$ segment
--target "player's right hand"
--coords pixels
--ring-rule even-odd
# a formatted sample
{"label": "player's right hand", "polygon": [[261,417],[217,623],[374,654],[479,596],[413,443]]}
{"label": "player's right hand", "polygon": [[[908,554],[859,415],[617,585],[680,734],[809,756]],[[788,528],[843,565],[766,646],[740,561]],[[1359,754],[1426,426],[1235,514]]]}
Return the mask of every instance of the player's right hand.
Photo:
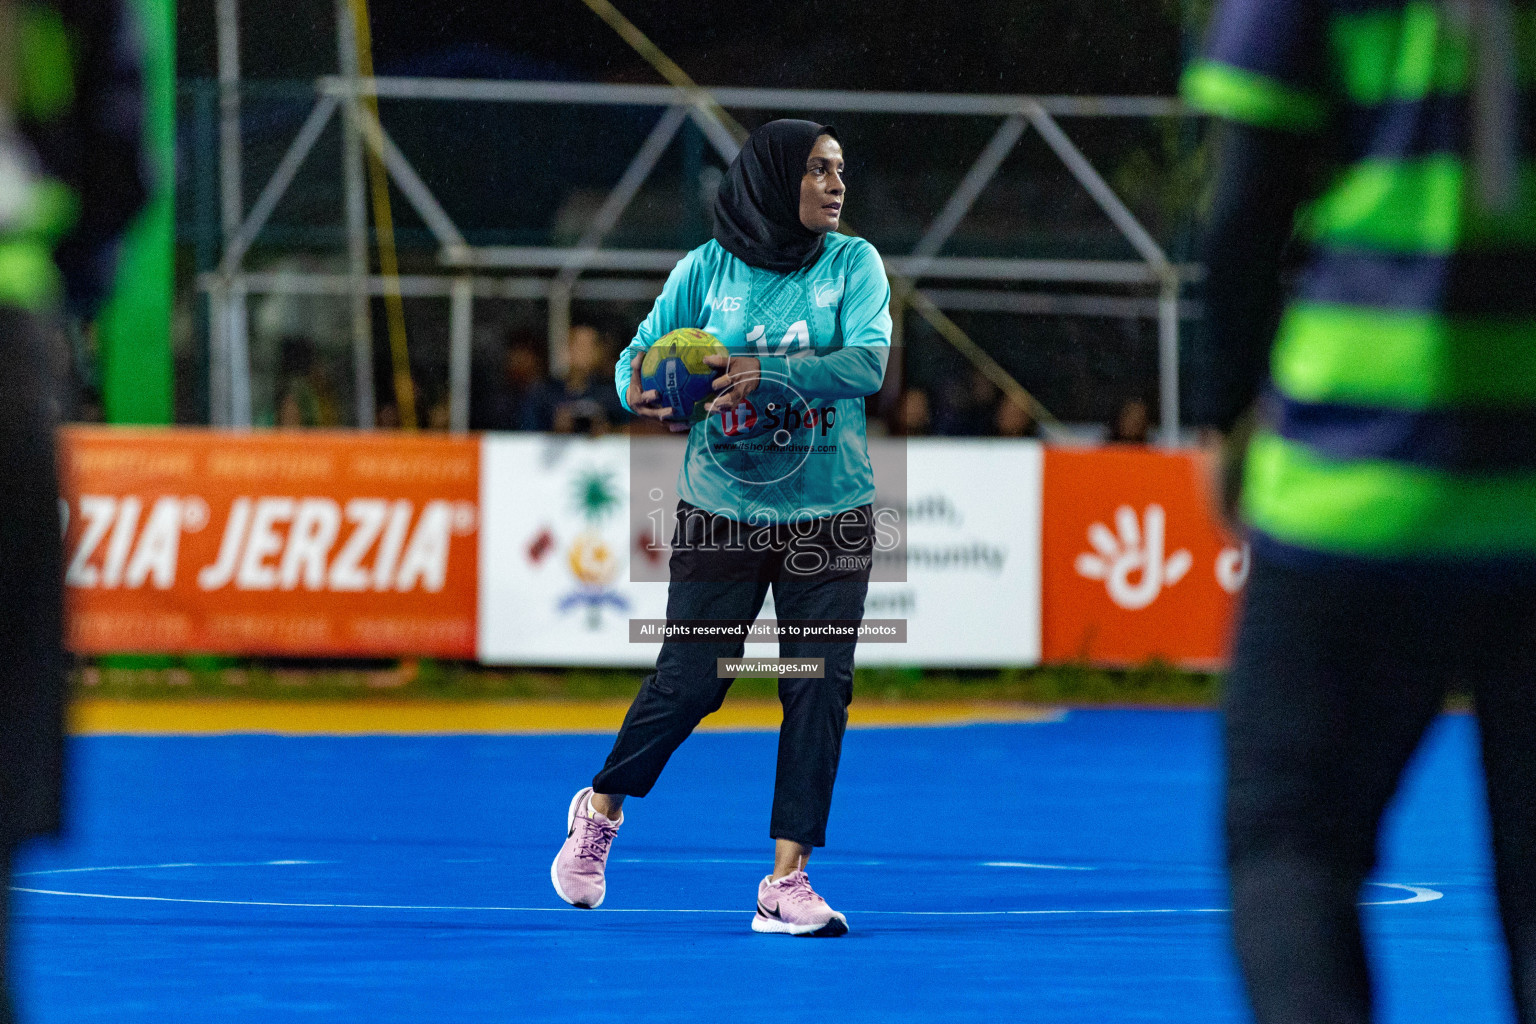
{"label": "player's right hand", "polygon": [[687,432],[692,424],[670,420],[673,413],[672,407],[660,405],[661,398],[656,390],[642,390],[640,382],[643,355],[636,355],[632,361],[632,378],[626,394],[627,403],[636,415],[665,422],[671,432]]}

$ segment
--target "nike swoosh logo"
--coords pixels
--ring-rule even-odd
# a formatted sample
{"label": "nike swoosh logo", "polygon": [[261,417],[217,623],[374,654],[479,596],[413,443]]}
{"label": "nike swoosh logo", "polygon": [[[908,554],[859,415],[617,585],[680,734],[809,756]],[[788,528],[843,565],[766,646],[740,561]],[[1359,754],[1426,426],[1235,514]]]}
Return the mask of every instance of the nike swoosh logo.
{"label": "nike swoosh logo", "polygon": [[764,907],[760,900],[757,904],[758,912],[767,917],[782,921],[783,920],[776,907],[771,911]]}

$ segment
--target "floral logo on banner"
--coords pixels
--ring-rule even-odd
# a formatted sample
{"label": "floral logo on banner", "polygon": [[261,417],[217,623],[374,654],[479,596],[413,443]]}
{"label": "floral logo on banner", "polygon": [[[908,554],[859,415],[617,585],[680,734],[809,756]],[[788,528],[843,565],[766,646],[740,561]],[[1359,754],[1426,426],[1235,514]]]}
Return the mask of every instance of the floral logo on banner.
{"label": "floral logo on banner", "polygon": [[1085,578],[1104,581],[1109,598],[1122,609],[1137,610],[1149,606],[1166,587],[1171,587],[1184,578],[1193,563],[1189,550],[1180,549],[1164,557],[1166,520],[1165,508],[1155,503],[1147,506],[1141,520],[1131,506],[1120,506],[1115,513],[1116,533],[1097,521],[1089,526],[1086,537],[1095,551],[1078,554],[1074,564],[1077,573]]}
{"label": "floral logo on banner", "polygon": [[[565,562],[576,584],[575,589],[559,598],[557,608],[562,614],[577,610],[585,611],[588,629],[596,631],[603,626],[602,611],[607,608],[626,613],[630,604],[613,586],[620,572],[620,554],[605,538],[601,530],[603,523],[619,510],[620,496],[609,471],[589,470],[576,476],[573,504],[581,516],[581,526],[567,548]],[[545,525],[529,543],[527,553],[530,561],[537,565],[559,548],[554,529]]]}

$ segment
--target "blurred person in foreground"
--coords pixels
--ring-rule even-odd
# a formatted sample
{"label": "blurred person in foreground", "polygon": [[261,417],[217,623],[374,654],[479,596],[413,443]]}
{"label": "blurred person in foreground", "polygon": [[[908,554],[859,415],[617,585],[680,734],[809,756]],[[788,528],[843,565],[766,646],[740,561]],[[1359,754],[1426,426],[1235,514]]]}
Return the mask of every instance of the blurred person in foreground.
{"label": "blurred person in foreground", "polygon": [[[19,844],[32,837],[55,833],[60,828],[66,656],[63,645],[62,543],[54,437],[60,402],[59,382],[53,357],[62,312],[87,320],[99,309],[113,280],[117,242],[148,194],[142,136],[142,86],[136,35],[122,4],[108,0],[44,3],[0,0],[0,367],[0,545],[0,867],[0,899],[7,899],[11,863]],[[0,1023],[12,1020],[7,981],[0,977]]]}
{"label": "blurred person in foreground", "polygon": [[[866,442],[865,399],[881,389],[891,343],[890,290],[879,255],[867,241],[837,233],[845,193],[843,152],[833,128],[802,120],[774,120],[754,131],[733,161],[716,199],[714,239],[684,256],[614,371],[626,407],[648,420],[671,421],[656,392],[642,390],[640,368],[645,350],[674,330],[687,326],[711,332],[731,354],[705,357],[719,371],[706,420],[667,423],[690,436],[677,487],[680,499],[669,567],[667,622],[753,623],[771,586],[778,620],[855,628],[862,620],[872,563],[874,479]],[[777,681],[783,710],[769,836],[774,842],[772,871],[757,884],[754,932],[829,937],[845,935],[849,923],[812,888],[805,867],[815,847],[823,846],[852,694],[856,632],[780,639],[783,658],[822,660],[823,674],[785,675]],[[647,795],[672,754],[704,717],[721,707],[732,680],[719,677],[717,661],[742,657],[742,639],[681,640],[669,637],[630,708],[603,768],[569,805],[567,838],[550,870],[558,895],[575,906],[596,907],[606,896],[606,858],[624,817],[625,798]],[[718,828],[719,808],[698,807],[698,820]],[[749,433],[772,413],[780,427]]]}
{"label": "blurred person in foreground", "polygon": [[1536,193],[1534,96],[1517,85],[1536,76],[1536,7],[1494,0],[1436,3],[1336,0],[1223,0],[1202,59],[1184,78],[1185,96],[1222,120],[1207,261],[1208,382],[1201,419],[1238,437],[1258,395],[1239,499],[1252,546],[1251,573],[1226,690],[1226,834],[1236,950],[1259,1024],[1364,1024],[1373,1015],[1370,976],[1357,904],[1376,859],[1379,824],[1407,763],[1454,682],[1470,686],[1479,720],[1499,903],[1517,1020],[1536,1023]]}
{"label": "blurred person in foreground", "polygon": [[617,428],[624,418],[624,409],[608,375],[609,361],[613,356],[595,327],[579,324],[571,327],[568,334],[567,371],[563,379],[556,383],[552,397],[551,429],[556,433],[600,436]]}

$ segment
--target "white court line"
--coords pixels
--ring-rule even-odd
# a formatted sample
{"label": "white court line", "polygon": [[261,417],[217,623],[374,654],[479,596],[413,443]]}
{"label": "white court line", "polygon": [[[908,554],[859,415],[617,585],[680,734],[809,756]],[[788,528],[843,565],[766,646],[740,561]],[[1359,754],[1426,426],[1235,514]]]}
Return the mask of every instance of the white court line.
{"label": "white court line", "polygon": [[[316,909],[339,909],[462,912],[566,912],[568,907],[524,906],[399,905],[227,900],[109,894],[50,890],[12,886],[13,891],[44,895],[126,901],[186,904]],[[887,916],[957,917],[1104,915],[1154,915],[1228,913],[1230,908],[1131,908],[1127,909],[1064,909],[973,911],[923,911],[849,910],[848,913]],[[1408,891],[1411,895],[1405,899],[1365,902],[1360,906],[1386,906],[1430,902],[1443,898],[1443,893],[1427,887],[1395,883],[1371,882],[1367,884]],[[750,912],[737,909],[631,908],[608,908],[595,911],[600,913],[683,914],[745,914]],[[275,861],[259,863],[263,866],[306,862]],[[177,865],[182,866],[225,866],[221,865]]]}
{"label": "white court line", "polygon": [[[628,858],[612,858],[611,863],[649,864],[765,864],[765,857],[747,858],[666,858],[630,857]],[[822,867],[865,866],[883,866],[888,862],[877,860],[851,861],[836,860],[825,858],[818,858],[818,865]]]}
{"label": "white court line", "polygon": [[[696,858],[625,857],[627,858],[612,858],[611,863],[643,864],[762,864],[764,858]],[[977,862],[977,866],[1062,871],[1095,871],[1096,867],[1015,861]],[[881,860],[840,860],[829,858],[818,858],[818,866],[825,867],[865,866],[886,866],[892,862]]]}
{"label": "white court line", "polygon": [[1409,898],[1393,900],[1361,902],[1359,906],[1384,906],[1403,905],[1436,901],[1443,898],[1445,893],[1425,886],[1417,886],[1398,883],[1371,882],[1365,884],[1404,890],[1412,894]]}
{"label": "white court line", "polygon": [[871,910],[847,911],[853,914],[962,917],[1000,916],[1051,916],[1074,915],[1144,915],[1196,914],[1229,913],[1228,908],[1130,908],[1126,909],[1055,909],[976,911],[893,911]]}
{"label": "white court line", "polygon": [[[308,865],[337,863],[332,861],[302,860],[273,860],[240,862],[187,862],[52,869],[15,873],[14,878],[62,874],[205,867],[230,867]],[[612,863],[651,864],[761,864],[763,858],[675,858],[629,857],[612,859]],[[979,862],[979,866],[1064,871],[1095,871],[1095,867],[1014,861]],[[867,866],[886,866],[889,862],[882,860],[839,860],[821,857],[817,862],[824,867]],[[444,860],[451,864],[492,863],[489,859]]]}
{"label": "white court line", "polygon": [[[241,900],[225,900],[122,895],[48,890],[11,886],[12,891],[46,895],[132,901],[211,905],[251,906],[292,908],[351,909],[425,911],[549,912],[571,910],[566,907],[470,906],[397,905],[290,902]],[[745,914],[751,912],[740,910],[720,910],[612,908],[606,911],[612,913],[734,914]]]}
{"label": "white court line", "polygon": [[[990,916],[1057,915],[1196,914],[1230,913],[1230,908],[1142,908],[1134,909],[1031,910],[995,911],[884,911],[872,910],[848,911],[854,913],[881,915],[896,914],[908,916]],[[1404,899],[1360,902],[1359,906],[1390,906],[1429,902],[1443,898],[1443,893],[1427,887],[1396,883],[1368,882],[1367,884],[1409,891],[1411,895]]]}
{"label": "white court line", "polygon": [[164,869],[178,868],[317,865],[337,862],[327,861],[286,859],[281,860],[234,862],[181,862],[154,864],[87,867],[60,869],[50,869],[15,873],[12,877],[26,877],[61,874]]}

